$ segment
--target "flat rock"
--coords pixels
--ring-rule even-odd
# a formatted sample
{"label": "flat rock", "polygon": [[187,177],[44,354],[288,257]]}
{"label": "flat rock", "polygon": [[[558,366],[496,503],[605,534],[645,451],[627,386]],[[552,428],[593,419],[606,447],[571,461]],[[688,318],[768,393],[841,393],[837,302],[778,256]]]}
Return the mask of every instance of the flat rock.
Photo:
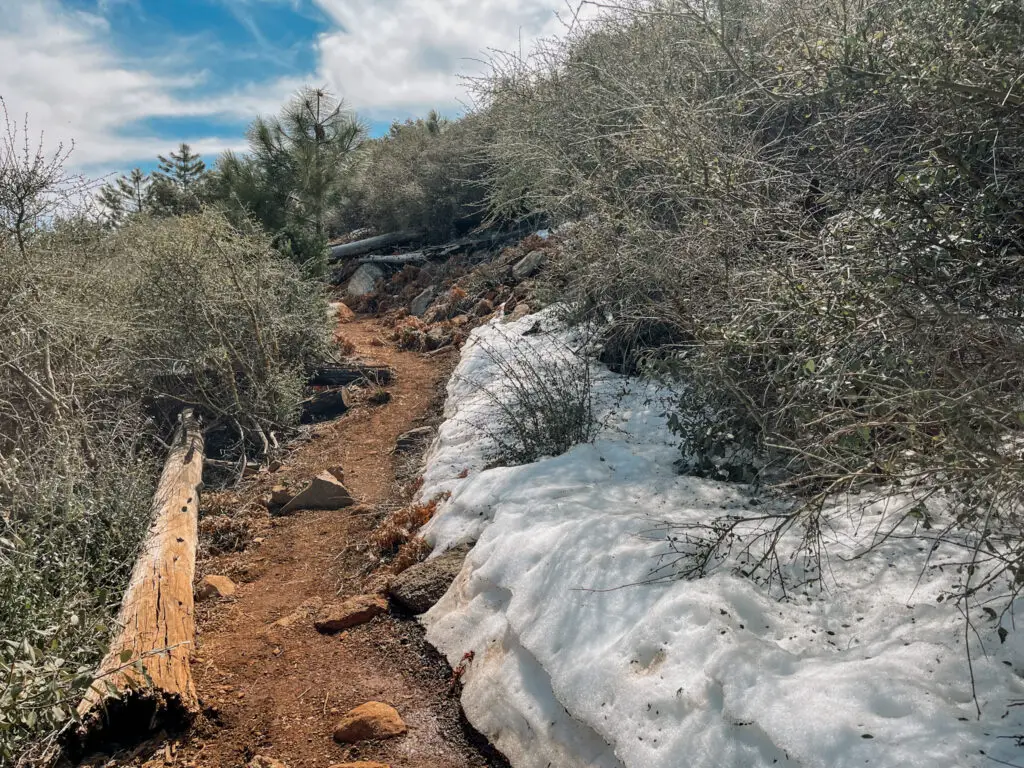
{"label": "flat rock", "polygon": [[220,575],[209,575],[203,577],[197,586],[195,593],[196,598],[200,600],[205,600],[215,598],[225,598],[233,596],[236,591],[236,586],[230,578]]}
{"label": "flat rock", "polygon": [[327,607],[321,612],[320,616],[314,623],[315,628],[322,633],[330,633],[339,632],[368,622],[377,616],[386,613],[388,609],[388,601],[380,595],[363,595],[348,599],[341,603]]}
{"label": "flat rock", "polygon": [[415,614],[422,614],[431,608],[445,593],[460,571],[470,549],[470,545],[462,545],[424,562],[412,566],[396,576],[389,589],[389,594],[398,604]]}
{"label": "flat rock", "polygon": [[429,308],[436,295],[436,287],[430,286],[415,297],[410,304],[410,314],[417,317],[422,317]]}
{"label": "flat rock", "polygon": [[395,708],[380,702],[369,702],[347,712],[337,723],[333,734],[335,741],[342,743],[354,743],[369,740],[377,740],[397,737],[407,733],[407,727]]}
{"label": "flat rock", "polygon": [[515,264],[512,270],[513,275],[516,279],[521,280],[530,277],[536,273],[543,267],[547,260],[547,255],[545,251],[541,250],[532,251]]}
{"label": "flat rock", "polygon": [[359,298],[373,293],[376,288],[377,283],[384,278],[384,271],[378,266],[371,264],[363,264],[356,271],[349,280],[346,290],[347,295],[354,298]]}
{"label": "flat rock", "polygon": [[397,438],[396,443],[395,450],[399,452],[404,452],[413,450],[420,445],[429,440],[433,437],[434,431],[432,427],[426,426],[410,430]]}
{"label": "flat rock", "polygon": [[281,510],[281,514],[286,514],[300,509],[323,510],[336,510],[352,505],[354,500],[347,488],[341,483],[329,472],[325,471],[319,474],[302,490],[291,499]]}

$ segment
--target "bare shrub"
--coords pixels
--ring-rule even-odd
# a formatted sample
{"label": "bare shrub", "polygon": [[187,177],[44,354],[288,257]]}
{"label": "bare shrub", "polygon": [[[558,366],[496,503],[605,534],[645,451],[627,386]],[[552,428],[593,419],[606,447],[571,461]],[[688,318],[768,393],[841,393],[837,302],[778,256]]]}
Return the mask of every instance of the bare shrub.
{"label": "bare shrub", "polygon": [[[653,2],[614,3],[602,17],[529,55],[496,57],[492,76],[478,82],[483,114],[492,127],[490,190],[496,216],[544,215],[575,222],[550,270],[579,317],[600,320],[609,336],[633,342],[631,355],[685,384],[675,424],[692,449],[689,467],[721,478],[767,480],[805,500],[797,509],[764,520],[773,547],[783,531],[803,531],[793,541],[818,541],[833,497],[849,491],[920,500],[942,517],[922,527],[919,504],[890,504],[885,531],[907,524],[913,535],[963,548],[965,574],[956,596],[967,599],[993,588],[1007,607],[1024,584],[1019,565],[1024,549],[1019,516],[1024,500],[1024,456],[1021,451],[1024,225],[1018,203],[1024,194],[1023,17],[1018,4],[921,2]],[[710,520],[706,533],[719,545],[733,541],[736,528]],[[669,330],[668,338],[643,339],[652,322]],[[821,546],[801,546],[793,554],[818,559]],[[773,561],[756,557],[751,576]]]}
{"label": "bare shrub", "polygon": [[479,410],[468,417],[491,441],[490,462],[492,466],[520,465],[563,454],[575,445],[592,442],[597,430],[593,399],[590,361],[581,353],[553,336],[545,336],[543,345],[518,344],[511,336],[494,343],[482,338],[472,340],[494,368],[486,381],[471,375],[464,380],[482,396]]}

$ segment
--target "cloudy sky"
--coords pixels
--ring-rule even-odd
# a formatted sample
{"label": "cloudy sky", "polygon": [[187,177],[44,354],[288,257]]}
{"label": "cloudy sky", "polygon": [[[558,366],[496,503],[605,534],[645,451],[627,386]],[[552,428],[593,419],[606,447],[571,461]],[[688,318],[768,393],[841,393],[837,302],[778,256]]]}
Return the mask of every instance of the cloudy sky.
{"label": "cloudy sky", "polygon": [[515,50],[563,29],[560,18],[571,12],[567,0],[0,0],[0,93],[12,117],[20,121],[28,113],[32,133],[44,130],[47,145],[75,140],[75,167],[92,174],[151,166],[153,157],[186,140],[211,160],[222,149],[243,147],[245,126],[256,114],[273,112],[302,83],[327,86],[342,95],[379,134],[392,120],[420,114],[433,107],[454,115],[467,97],[458,75],[475,71],[488,49]]}

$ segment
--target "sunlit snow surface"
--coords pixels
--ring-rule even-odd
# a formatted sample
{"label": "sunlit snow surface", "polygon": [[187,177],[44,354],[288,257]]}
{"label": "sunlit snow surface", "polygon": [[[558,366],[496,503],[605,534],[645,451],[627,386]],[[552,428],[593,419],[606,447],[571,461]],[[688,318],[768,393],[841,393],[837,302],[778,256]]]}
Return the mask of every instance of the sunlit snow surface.
{"label": "sunlit snow surface", "polygon": [[[495,322],[475,330],[449,387],[444,423],[429,455],[422,498],[452,491],[425,533],[437,553],[462,542],[476,542],[459,577],[443,599],[424,618],[429,640],[456,666],[468,650],[475,653],[465,675],[462,700],[468,719],[520,768],[628,767],[633,768],[745,768],[753,766],[922,766],[1024,765],[1015,736],[1023,733],[1024,646],[1014,631],[1001,645],[992,622],[979,621],[974,669],[982,718],[977,718],[964,651],[964,623],[954,606],[936,599],[953,579],[952,569],[925,569],[920,540],[895,541],[863,558],[847,561],[872,518],[852,518],[848,530],[835,530],[825,590],[780,601],[765,588],[721,568],[703,579],[646,584],[666,553],[665,538],[654,530],[660,521],[686,522],[732,512],[756,514],[746,488],[677,475],[678,444],[665,427],[665,393],[650,385],[595,368],[595,394],[605,425],[597,442],[526,466],[485,470],[489,446],[481,419],[492,406],[481,388],[503,385],[492,356],[511,343],[555,355],[554,336],[577,344],[547,313],[508,323]],[[555,332],[521,336],[539,320]],[[931,564],[941,565],[954,555],[938,551]]]}

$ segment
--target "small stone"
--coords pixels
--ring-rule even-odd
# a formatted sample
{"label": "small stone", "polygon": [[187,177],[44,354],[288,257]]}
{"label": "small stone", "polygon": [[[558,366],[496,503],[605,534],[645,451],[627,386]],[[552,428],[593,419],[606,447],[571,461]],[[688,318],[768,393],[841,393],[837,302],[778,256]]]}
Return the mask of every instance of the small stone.
{"label": "small stone", "polygon": [[320,617],[314,624],[317,630],[323,633],[333,633],[348,629],[368,622],[377,616],[386,613],[388,609],[387,600],[378,595],[363,595],[348,599],[341,603],[324,609]]}
{"label": "small stone", "polygon": [[349,323],[355,319],[355,314],[344,302],[337,301],[330,303],[330,310],[332,315],[336,322],[341,323]]}
{"label": "small stone", "polygon": [[272,460],[268,466],[268,471],[272,473],[279,471],[283,466],[282,462],[278,460]]}
{"label": "small stone", "polygon": [[452,335],[442,328],[436,327],[428,331],[424,343],[427,351],[431,351],[443,347],[452,342]]}
{"label": "small stone", "polygon": [[195,594],[197,599],[202,600],[214,598],[225,598],[233,596],[236,591],[236,586],[232,580],[226,576],[214,575],[209,575],[202,578],[197,586]]}
{"label": "small stone", "polygon": [[485,298],[476,303],[473,309],[473,314],[479,317],[483,317],[492,313],[494,309],[492,302]]}
{"label": "small stone", "polygon": [[266,506],[274,507],[278,507],[286,505],[292,499],[293,495],[291,491],[286,487],[281,485],[276,485],[272,489]]}
{"label": "small stone", "polygon": [[376,762],[360,761],[352,762],[330,765],[329,768],[391,768],[391,765]]}
{"label": "small stone", "polygon": [[510,316],[512,320],[518,320],[532,313],[531,307],[526,302],[519,302],[513,310]]}
{"label": "small stone", "polygon": [[343,508],[353,504],[354,500],[347,488],[343,485],[329,472],[324,471],[319,474],[301,491],[290,500],[281,510],[281,514],[286,514],[301,509],[334,510]]}
{"label": "small stone", "polygon": [[344,484],[345,482],[344,469],[340,466],[335,466],[333,467],[329,467],[326,471],[332,476],[340,483]]}
{"label": "small stone", "polygon": [[410,305],[410,314],[416,317],[422,317],[428,309],[436,296],[436,287],[430,286],[415,297]]}
{"label": "small stone", "polygon": [[534,250],[529,253],[514,266],[512,272],[514,277],[519,280],[522,280],[530,277],[540,270],[547,260],[547,255],[545,251],[541,250]]}
{"label": "small stone", "polygon": [[335,726],[334,739],[341,743],[355,743],[363,741],[391,738],[404,735],[408,729],[397,711],[389,705],[378,702],[369,702],[347,712]]}
{"label": "small stone", "polygon": [[253,758],[247,765],[247,768],[288,768],[288,765],[279,760],[265,756],[259,755]]}
{"label": "small stone", "polygon": [[395,450],[399,452],[411,451],[433,437],[434,431],[432,427],[426,426],[413,429],[399,436],[396,441]]}

